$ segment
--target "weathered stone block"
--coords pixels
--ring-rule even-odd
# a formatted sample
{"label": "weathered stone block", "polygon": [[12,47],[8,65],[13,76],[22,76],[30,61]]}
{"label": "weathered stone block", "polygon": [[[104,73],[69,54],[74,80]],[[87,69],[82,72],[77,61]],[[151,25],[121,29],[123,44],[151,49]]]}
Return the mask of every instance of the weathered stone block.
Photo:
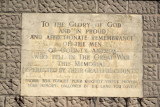
{"label": "weathered stone block", "polygon": [[37,107],[67,107],[66,98],[64,97],[38,97],[37,100]]}
{"label": "weathered stone block", "polygon": [[10,48],[6,48],[6,53],[7,61],[18,62],[20,62],[20,58],[21,54],[20,47],[8,47]]}
{"label": "weathered stone block", "polygon": [[67,5],[66,0],[39,0],[39,11],[42,12],[56,12],[60,13],[63,12],[67,12],[67,8],[66,3]]}
{"label": "weathered stone block", "polygon": [[144,64],[144,74],[143,72],[144,76],[143,76],[145,80],[157,80],[158,78],[157,69],[157,65],[153,64]]}
{"label": "weathered stone block", "polygon": [[129,105],[126,107],[158,107],[158,105],[157,98],[129,98],[127,104]]}
{"label": "weathered stone block", "polygon": [[0,46],[5,45],[6,45],[6,34],[5,30],[0,30]]}
{"label": "weathered stone block", "polygon": [[0,47],[0,62],[7,60],[6,59],[5,47],[1,46],[3,47]]}
{"label": "weathered stone block", "polygon": [[143,0],[139,1],[141,0],[130,0],[129,3],[129,13],[133,13],[146,14],[147,13],[148,14],[152,14],[157,13],[157,1],[153,1],[145,0],[147,1]]}
{"label": "weathered stone block", "polygon": [[160,106],[160,97],[158,97],[158,107]]}
{"label": "weathered stone block", "polygon": [[126,107],[126,102],[124,98],[109,98],[105,97],[107,98],[100,98],[99,101],[99,105],[98,103],[99,107]]}
{"label": "weathered stone block", "polygon": [[158,48],[160,45],[160,33],[158,33]]}
{"label": "weathered stone block", "polygon": [[0,80],[0,94],[4,94],[2,95],[7,94],[19,94],[20,90],[20,81],[18,80],[14,80],[10,79],[12,80]]}
{"label": "weathered stone block", "polygon": [[144,30],[153,30],[157,29],[157,22],[158,24],[157,20],[157,16],[155,15],[144,15],[143,17],[144,23],[143,27],[144,25]]}
{"label": "weathered stone block", "polygon": [[9,107],[36,107],[36,97],[27,97],[13,96],[10,96],[6,97],[6,106]]}
{"label": "weathered stone block", "polygon": [[160,15],[160,1],[158,1],[158,12]]}
{"label": "weathered stone block", "polygon": [[145,64],[146,63],[159,63],[160,61],[160,48],[144,48],[144,53],[143,51],[144,56],[143,56]]}
{"label": "weathered stone block", "polygon": [[98,11],[101,13],[126,13],[127,12],[126,8],[127,10],[127,1],[125,0],[99,0],[99,7]]}
{"label": "weathered stone block", "polygon": [[10,62],[8,61],[15,62],[20,62],[20,56],[21,54],[19,45],[18,47],[7,47],[1,46],[0,49],[0,62],[4,62],[5,61]]}
{"label": "weathered stone block", "polygon": [[160,15],[157,16],[158,23],[157,28],[159,32],[160,30]]}
{"label": "weathered stone block", "polygon": [[0,14],[0,28],[17,28],[15,29],[21,28],[21,15],[17,14]]}
{"label": "weathered stone block", "polygon": [[69,12],[75,12],[79,13],[77,12],[82,13],[92,13],[90,12],[95,13],[96,11],[96,4],[95,0],[69,0]]}
{"label": "weathered stone block", "polygon": [[144,92],[144,96],[147,97],[155,97],[160,95],[160,82],[158,81],[154,82],[144,82],[144,89],[143,87]]}
{"label": "weathered stone block", "polygon": [[24,107],[36,107],[36,97],[24,97]]}
{"label": "weathered stone block", "polygon": [[157,98],[143,98],[141,101],[141,103],[142,107],[158,107],[158,103]]}
{"label": "weathered stone block", "polygon": [[5,63],[0,62],[0,78],[5,78],[6,76],[6,70]]}
{"label": "weathered stone block", "polygon": [[23,100],[22,100],[17,96],[7,96],[6,99],[6,106],[9,107],[22,107],[22,104]]}
{"label": "weathered stone block", "polygon": [[0,107],[6,107],[4,106],[5,104],[5,96],[0,96]]}
{"label": "weathered stone block", "polygon": [[144,34],[143,40],[144,44],[143,43],[144,47],[157,47],[157,43],[158,45],[157,40],[157,32],[146,32],[146,31],[142,34]]}
{"label": "weathered stone block", "polygon": [[9,0],[9,3],[7,7],[8,7],[8,11],[13,12],[18,12],[16,11],[21,12],[35,12],[37,9],[37,2],[38,4],[37,0]]}
{"label": "weathered stone block", "polygon": [[85,97],[68,97],[68,106],[71,107],[89,107],[93,106],[93,102],[92,98],[87,97],[89,98]]}
{"label": "weathered stone block", "polygon": [[160,65],[157,65],[158,69],[158,74],[159,74],[158,78],[160,81]]}
{"label": "weathered stone block", "polygon": [[0,0],[0,12],[5,12],[6,10],[6,1],[8,0]]}
{"label": "weathered stone block", "polygon": [[21,31],[17,30],[7,30],[6,34],[7,36],[7,41],[6,39],[7,45],[15,46],[19,45],[20,47],[21,43]]}
{"label": "weathered stone block", "polygon": [[24,105],[22,106],[27,107],[36,107],[36,97],[25,97],[23,98],[24,100]]}
{"label": "weathered stone block", "polygon": [[127,100],[127,104],[128,106],[126,107],[141,107],[140,103],[140,99],[136,98],[130,98]]}
{"label": "weathered stone block", "polygon": [[10,78],[15,78],[19,79],[20,77],[20,63],[11,62],[13,63],[10,62],[6,64],[6,74],[7,78],[12,79]]}

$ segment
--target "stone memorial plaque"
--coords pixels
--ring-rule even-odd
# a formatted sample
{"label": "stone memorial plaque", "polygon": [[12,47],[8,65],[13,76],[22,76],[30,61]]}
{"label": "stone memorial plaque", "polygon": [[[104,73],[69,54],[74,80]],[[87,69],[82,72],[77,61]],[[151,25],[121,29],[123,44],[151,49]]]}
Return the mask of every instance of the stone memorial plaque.
{"label": "stone memorial plaque", "polygon": [[142,15],[132,15],[120,14],[116,15],[100,14],[65,14],[23,13],[22,16],[22,42],[21,71],[22,75],[21,80],[21,95],[26,96],[96,96],[119,97],[143,97],[142,88],[142,73],[143,69],[142,62]]}

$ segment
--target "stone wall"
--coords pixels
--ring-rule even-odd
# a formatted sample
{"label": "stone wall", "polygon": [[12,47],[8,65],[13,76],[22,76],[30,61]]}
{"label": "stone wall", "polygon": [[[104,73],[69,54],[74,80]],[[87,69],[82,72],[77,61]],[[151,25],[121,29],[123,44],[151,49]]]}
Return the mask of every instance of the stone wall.
{"label": "stone wall", "polygon": [[[160,107],[160,1],[158,0],[111,0],[0,0],[0,107]],[[24,97],[20,96],[20,81],[21,73],[20,69],[21,59],[21,31],[22,19],[21,17],[23,12],[32,13],[84,13],[89,14],[93,13],[102,14],[139,14],[143,15],[143,43],[143,63],[144,61],[143,69],[144,67],[143,76],[144,98],[125,98],[89,97]]]}

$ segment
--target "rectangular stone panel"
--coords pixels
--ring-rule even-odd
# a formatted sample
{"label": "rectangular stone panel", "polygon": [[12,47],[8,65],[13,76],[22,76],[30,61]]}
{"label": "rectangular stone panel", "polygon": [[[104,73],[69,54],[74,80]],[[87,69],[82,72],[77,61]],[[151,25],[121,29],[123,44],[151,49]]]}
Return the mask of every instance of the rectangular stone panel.
{"label": "rectangular stone panel", "polygon": [[129,3],[129,13],[133,13],[138,14],[136,13],[141,14],[153,14],[157,13],[157,1],[155,0],[149,0],[151,1],[147,0],[130,0]]}
{"label": "rectangular stone panel", "polygon": [[8,7],[8,11],[13,12],[35,12],[37,10],[37,6],[38,0],[8,0],[8,4],[9,2]]}
{"label": "rectangular stone panel", "polygon": [[0,13],[0,28],[9,28],[20,29],[21,27],[21,15],[19,14],[14,14]]}
{"label": "rectangular stone panel", "polygon": [[30,13],[23,13],[22,16],[22,32],[21,65],[21,95],[26,96],[97,96],[120,97],[143,97],[142,88],[142,74],[143,70],[142,59],[142,43],[143,45],[142,36],[142,15],[122,15],[89,14],[52,14],[38,13],[34,14]]}

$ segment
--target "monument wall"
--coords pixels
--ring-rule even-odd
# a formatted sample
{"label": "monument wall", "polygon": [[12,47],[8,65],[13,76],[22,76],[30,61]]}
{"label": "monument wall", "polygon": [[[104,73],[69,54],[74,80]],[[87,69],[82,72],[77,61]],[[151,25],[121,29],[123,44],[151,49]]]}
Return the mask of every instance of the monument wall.
{"label": "monument wall", "polygon": [[[160,65],[160,12],[160,0],[97,0],[1,0],[0,3],[0,107],[160,107],[160,75],[159,71]],[[54,13],[77,14],[83,14],[87,15],[96,14],[100,14],[104,15],[111,14],[121,14],[142,15],[143,21],[143,56],[143,91],[143,98],[129,97],[103,97],[97,97],[93,96],[85,97],[78,96],[74,97],[70,96],[43,96],[21,96],[21,76],[22,72],[21,69],[21,65],[22,37],[22,13],[43,13],[48,14]],[[26,92],[29,94],[31,92]]]}

